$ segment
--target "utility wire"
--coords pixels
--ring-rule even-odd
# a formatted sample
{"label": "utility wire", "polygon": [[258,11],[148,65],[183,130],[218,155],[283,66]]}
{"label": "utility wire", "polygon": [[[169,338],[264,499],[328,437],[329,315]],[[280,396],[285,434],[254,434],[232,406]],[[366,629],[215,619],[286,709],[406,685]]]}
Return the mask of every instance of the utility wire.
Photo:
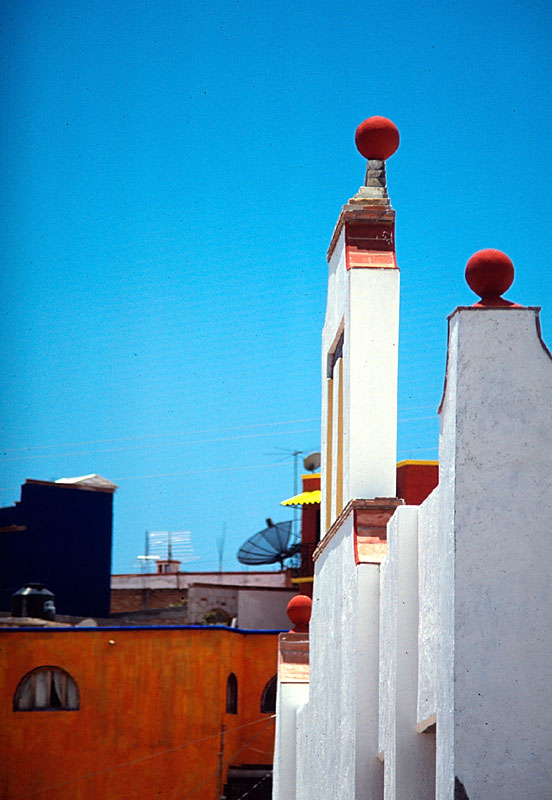
{"label": "utility wire", "polygon": [[[276,716],[275,714],[271,715],[266,725],[252,737],[241,747],[222,762],[222,767],[226,766],[241,752],[249,747],[250,743],[260,736],[272,722]],[[182,798],[182,800],[186,800],[199,790],[206,783],[219,773],[220,767],[217,767],[217,769],[210,773],[193,789]]]}
{"label": "utility wire", "polygon": [[[5,462],[12,461],[63,458],[82,455],[92,455],[92,456],[141,450],[182,447],[259,438],[269,438],[287,435],[303,435],[307,433],[318,433],[318,429],[303,429],[299,431],[281,431],[269,433],[263,432],[224,437],[217,437],[193,440],[185,440],[147,444],[140,444],[132,446],[94,450],[82,450],[78,451],[35,454],[29,453],[25,455],[13,456],[4,454],[23,450],[28,450],[32,448],[17,448],[4,450],[1,459]],[[398,419],[399,424],[423,421],[437,418],[437,413],[433,415]],[[53,445],[50,447],[62,447],[71,445]],[[38,446],[42,449],[49,446]],[[145,438],[143,437],[130,437],[134,438]],[[99,443],[103,440],[95,440]],[[123,440],[111,440],[115,441],[125,441]]]}
{"label": "utility wire", "polygon": [[86,450],[74,451],[66,453],[31,454],[16,456],[5,456],[1,457],[3,461],[12,461],[60,458],[66,458],[71,456],[86,455],[90,455],[95,456],[110,453],[116,453],[159,448],[180,447],[194,445],[199,445],[240,440],[281,436],[288,435],[303,435],[306,433],[319,432],[311,430],[303,429],[299,431],[281,431],[270,433],[261,433],[245,434],[234,436],[220,437],[192,440],[186,440],[164,443],[146,444],[117,448],[112,448],[96,450]]}
{"label": "utility wire", "polygon": [[33,449],[47,449],[63,447],[82,446],[92,444],[103,444],[128,441],[132,441],[140,439],[163,438],[194,434],[214,433],[218,431],[234,431],[262,427],[278,426],[320,421],[319,417],[297,419],[284,421],[260,423],[252,423],[247,425],[233,426],[222,428],[214,428],[191,430],[180,433],[146,434],[142,434],[126,437],[120,437],[109,439],[99,439],[47,445],[31,445],[24,447],[12,448],[3,450],[4,453],[10,452],[25,451]]}
{"label": "utility wire", "polygon": [[[152,479],[178,477],[187,475],[191,475],[220,472],[229,472],[275,468],[281,468],[289,466],[285,463],[277,463],[272,463],[252,465],[246,465],[231,467],[218,467],[214,468],[210,467],[197,470],[192,470],[164,473],[136,475],[112,478],[113,482],[120,484],[121,482],[142,479]],[[0,491],[20,491],[20,486],[12,487],[0,487]]]}
{"label": "utility wire", "polygon": [[[202,742],[219,737],[220,731],[216,733],[200,738],[184,744],[161,750],[153,754],[129,761],[120,763],[116,765],[76,778],[61,783],[9,798],[6,800],[22,800],[29,797],[46,792],[58,789],[68,785],[90,779],[99,775],[108,773],[126,766],[129,766],[150,760],[166,753],[184,749]],[[264,721],[265,717],[263,718],[228,729],[227,733],[239,730]],[[250,741],[252,741],[260,735],[272,721],[276,716],[275,714],[270,716],[267,724]],[[235,753],[230,758],[234,758]]]}

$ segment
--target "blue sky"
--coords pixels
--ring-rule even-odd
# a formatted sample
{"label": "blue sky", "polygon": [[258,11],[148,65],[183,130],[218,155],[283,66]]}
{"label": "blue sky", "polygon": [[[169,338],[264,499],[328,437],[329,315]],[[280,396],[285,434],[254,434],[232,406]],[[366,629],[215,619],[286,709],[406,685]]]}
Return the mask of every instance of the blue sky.
{"label": "blue sky", "polygon": [[1,368],[2,376],[0,504],[14,503],[25,478],[50,479],[96,472],[118,483],[114,520],[114,572],[135,570],[146,530],[190,530],[200,570],[217,568],[216,540],[226,525],[224,567],[236,569],[235,552],[244,539],[263,527],[266,515],[281,521],[290,516],[278,503],[293,493],[293,451],[320,448],[320,343],[327,275],[325,254],[340,208],[364,180],[364,163],[353,142],[355,127],[373,113],[391,117],[401,131],[401,149],[387,162],[389,192],[397,214],[397,252],[402,280],[398,458],[436,458],[438,424],[436,414],[442,388],[446,350],[446,317],[455,306],[476,301],[462,278],[466,259],[482,246],[503,249],[515,262],[516,280],[507,297],[525,305],[542,305],[543,336],[552,342],[550,105],[552,22],[545,2],[413,3],[261,3],[250,0],[199,2],[34,2],[19,0],[1,6],[2,173]]}

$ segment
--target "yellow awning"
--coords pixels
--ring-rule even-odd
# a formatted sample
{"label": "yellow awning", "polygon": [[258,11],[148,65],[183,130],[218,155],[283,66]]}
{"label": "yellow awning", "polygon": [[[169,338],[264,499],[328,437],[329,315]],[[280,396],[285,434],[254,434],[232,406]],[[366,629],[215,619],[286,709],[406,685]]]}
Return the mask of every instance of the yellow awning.
{"label": "yellow awning", "polygon": [[301,506],[307,504],[320,504],[321,500],[321,491],[320,489],[312,491],[305,491],[281,502],[281,505],[286,506]]}

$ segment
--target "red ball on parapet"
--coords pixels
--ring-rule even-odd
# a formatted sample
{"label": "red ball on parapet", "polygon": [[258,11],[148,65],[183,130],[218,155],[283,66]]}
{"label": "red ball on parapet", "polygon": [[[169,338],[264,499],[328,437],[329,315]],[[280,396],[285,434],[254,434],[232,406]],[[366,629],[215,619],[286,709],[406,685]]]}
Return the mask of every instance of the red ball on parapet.
{"label": "red ball on parapet", "polygon": [[312,599],[308,596],[299,594],[293,597],[289,602],[287,606],[287,614],[294,627],[291,632],[302,633],[308,632],[308,627],[311,615],[312,607]]}
{"label": "red ball on parapet", "polygon": [[495,249],[485,249],[477,252],[467,261],[465,272],[466,280],[471,289],[482,298],[475,306],[510,306],[517,305],[506,300],[501,296],[512,285],[514,278],[514,267],[510,258],[502,251]]}
{"label": "red ball on parapet", "polygon": [[398,149],[400,138],[399,132],[393,121],[381,116],[374,116],[367,119],[358,126],[355,135],[355,143],[361,155],[368,159],[386,160]]}

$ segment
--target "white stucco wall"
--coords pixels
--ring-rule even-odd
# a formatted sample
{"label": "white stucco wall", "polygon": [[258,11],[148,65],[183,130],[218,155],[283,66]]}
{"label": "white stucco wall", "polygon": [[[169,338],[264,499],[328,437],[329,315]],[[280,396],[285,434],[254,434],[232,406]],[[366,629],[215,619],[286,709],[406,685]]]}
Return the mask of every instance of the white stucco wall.
{"label": "white stucco wall", "polygon": [[377,724],[378,702],[379,564],[355,565],[353,547],[353,518],[351,514],[322,552],[316,563],[312,619],[310,625],[310,681],[309,700],[298,715],[297,760],[297,800],[341,800],[345,798],[368,800],[382,800],[383,765],[378,760]]}
{"label": "white stucco wall", "polygon": [[418,507],[405,506],[398,508],[388,525],[388,553],[382,566],[380,614],[380,749],[384,752],[385,764],[384,800],[431,800],[435,791],[435,743],[431,735],[416,733],[418,685]]}
{"label": "white stucco wall", "polygon": [[418,594],[419,610],[418,633],[418,683],[417,724],[423,727],[434,720],[436,712],[436,665],[439,643],[438,618],[439,554],[438,550],[439,538],[438,522],[439,504],[439,488],[437,487],[418,509]]}
{"label": "white stucco wall", "polygon": [[276,710],[275,755],[273,769],[273,781],[272,800],[295,800],[297,773],[296,765],[297,735],[297,710],[308,700],[309,690],[309,683],[283,683],[278,679],[277,690]]}
{"label": "white stucco wall", "polygon": [[398,596],[397,591],[398,578],[397,573],[398,566],[396,558],[389,558],[389,551],[380,568],[380,598],[379,615],[380,619],[379,640],[379,702],[378,725],[378,751],[384,759],[384,774],[385,798],[396,797],[396,738],[395,734],[396,722],[396,707],[397,609]]}
{"label": "white stucco wall", "polygon": [[[322,428],[321,433],[322,475],[327,474],[327,421],[328,407],[327,392],[328,354],[334,350],[340,335],[344,330],[343,363],[343,507],[352,498],[394,497],[396,492],[396,414],[400,272],[396,269],[355,268],[347,271],[345,255],[345,233],[343,228],[329,263],[327,307],[322,339]],[[337,462],[336,427],[337,401],[334,400],[333,454],[332,461],[332,496],[327,498],[323,490],[321,513],[323,533],[325,532],[326,503],[330,503],[332,521],[340,509],[336,509],[335,496]],[[333,391],[337,396],[337,374]]]}
{"label": "white stucco wall", "polygon": [[[313,612],[310,624],[310,682],[308,712],[300,717],[308,726],[308,735],[304,728],[298,740],[298,770],[302,773],[298,786],[303,787],[305,793],[298,794],[298,800],[312,800],[323,797],[327,800],[338,800],[355,797],[355,732],[356,710],[355,638],[356,622],[357,573],[354,561],[352,529],[351,515],[322,552],[315,565]],[[308,750],[299,749],[308,741]]]}
{"label": "white stucco wall", "polygon": [[441,421],[440,453],[441,471],[440,502],[440,600],[442,669],[438,679],[438,799],[453,800],[455,775],[462,782],[470,800],[544,800],[552,795],[552,705],[549,700],[552,681],[552,591],[551,480],[552,428],[550,418],[550,398],[552,394],[552,363],[537,336],[535,309],[503,309],[458,309],[451,317],[446,389]]}
{"label": "white stucco wall", "polygon": [[400,272],[396,269],[353,269],[348,272],[350,285],[349,318],[346,333],[349,343],[349,370],[345,380],[345,416],[349,421],[346,451],[348,455],[344,465],[344,500],[355,498],[393,497],[396,493],[396,463],[398,336]]}
{"label": "white stucco wall", "polygon": [[366,563],[357,565],[358,582],[356,618],[356,740],[355,744],[356,764],[356,784],[354,797],[360,800],[381,800],[383,793],[383,765],[379,759],[378,728],[379,685],[378,681],[379,647],[380,564],[370,564]]}

